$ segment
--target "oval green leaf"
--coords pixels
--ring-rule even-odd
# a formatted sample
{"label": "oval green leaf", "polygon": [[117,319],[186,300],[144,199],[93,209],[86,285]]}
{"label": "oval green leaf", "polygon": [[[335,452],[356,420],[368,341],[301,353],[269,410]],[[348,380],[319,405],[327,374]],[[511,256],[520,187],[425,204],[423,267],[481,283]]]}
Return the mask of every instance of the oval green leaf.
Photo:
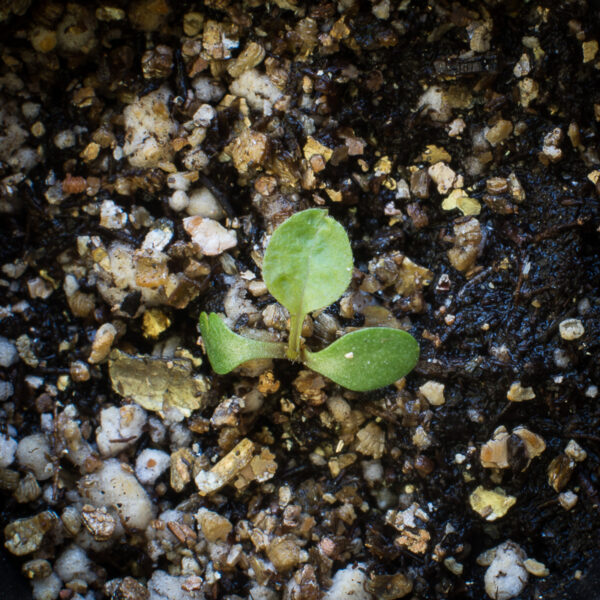
{"label": "oval green leaf", "polygon": [[416,364],[419,356],[419,346],[416,340],[405,331],[388,328],[373,327],[355,331],[345,335],[326,348],[316,353],[305,351],[304,362],[309,368],[327,377],[345,388],[356,391],[367,391],[390,385],[411,371]]}
{"label": "oval green leaf", "polygon": [[295,214],[278,227],[274,232],[264,255],[263,268],[263,277],[269,291],[293,315],[304,315],[314,310],[325,307],[338,300],[350,283],[353,264],[351,248],[348,237],[342,225],[327,215],[327,211],[320,209],[310,209]]}
{"label": "oval green leaf", "polygon": [[208,315],[204,311],[200,316],[199,324],[207,355],[213,370],[219,374],[226,374],[241,364],[250,360],[266,358],[285,358],[285,344],[270,342],[263,342],[241,336],[230,330],[221,318],[215,312]]}

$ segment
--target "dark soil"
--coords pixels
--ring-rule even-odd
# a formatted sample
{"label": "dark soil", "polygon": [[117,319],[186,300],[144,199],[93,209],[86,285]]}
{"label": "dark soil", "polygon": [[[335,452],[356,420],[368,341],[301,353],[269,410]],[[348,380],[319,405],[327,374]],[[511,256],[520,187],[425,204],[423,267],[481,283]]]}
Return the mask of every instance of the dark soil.
{"label": "dark soil", "polygon": [[[320,582],[324,590],[330,574],[354,561],[365,563],[370,574],[407,573],[413,581],[415,599],[484,598],[483,568],[475,562],[480,553],[510,539],[551,571],[546,578],[531,577],[520,599],[600,598],[600,400],[588,391],[600,383],[600,190],[587,176],[598,167],[600,85],[598,60],[582,63],[582,40],[598,39],[600,16],[591,2],[408,2],[385,19],[374,17],[370,2],[356,2],[348,13],[349,41],[330,53],[317,49],[301,62],[289,33],[302,16],[271,3],[237,3],[252,25],[242,27],[242,39],[252,40],[261,26],[270,45],[266,55],[291,61],[286,91],[292,97],[289,111],[275,114],[284,133],[277,141],[281,152],[299,156],[308,136],[298,115],[315,116],[317,140],[339,147],[339,129],[346,127],[368,142],[362,157],[371,168],[362,189],[354,175],[361,172],[354,157],[328,167],[319,177],[327,189],[342,190],[343,201],[335,204],[319,189],[329,213],[344,225],[353,244],[356,267],[366,274],[368,261],[395,250],[434,272],[433,282],[423,290],[424,309],[416,312],[402,299],[380,291],[376,299],[399,319],[410,317],[410,332],[420,341],[421,357],[404,390],[412,398],[427,379],[445,383],[445,404],[413,419],[397,410],[395,387],[352,396],[351,405],[376,418],[386,433],[383,486],[398,498],[412,484],[413,498],[432,518],[425,527],[432,537],[425,554],[416,554],[394,543],[399,533],[385,522],[386,509],[379,509],[357,461],[333,479],[327,466],[315,466],[309,456],[320,446],[337,444],[337,434],[319,418],[324,407],[305,404],[292,384],[300,367],[277,362],[274,373],[282,386],[246,426],[247,437],[269,429],[278,469],[267,490],[254,482],[243,494],[226,487],[217,510],[234,523],[277,502],[277,488],[288,483],[303,510],[317,517],[333,510],[319,498],[348,491],[371,507],[349,526],[333,518],[317,518],[316,539],[331,537],[343,548],[360,539],[359,549],[346,550]],[[13,71],[24,81],[26,92],[0,91],[4,101],[39,101],[46,134],[29,143],[42,146],[44,157],[12,190],[1,188],[10,209],[0,216],[0,265],[24,259],[28,270],[17,280],[2,279],[0,306],[12,306],[26,298],[30,308],[1,318],[0,335],[13,340],[25,333],[32,339],[40,364],[34,368],[21,361],[0,372],[0,378],[14,384],[13,406],[0,413],[0,424],[15,426],[19,438],[39,430],[41,392],[26,385],[26,375],[37,375],[54,384],[74,360],[86,360],[95,329],[111,317],[110,306],[100,302],[90,320],[73,316],[60,284],[65,278],[59,256],[75,246],[78,235],[98,235],[106,245],[116,238],[139,246],[147,230],[100,228],[98,216],[79,210],[91,198],[74,194],[55,207],[44,198],[50,169],[60,181],[68,175],[99,176],[107,183],[139,172],[103,150],[104,161],[84,162],[78,158],[106,111],[123,112],[122,91],[141,94],[166,82],[181,95],[191,83],[183,65],[157,80],[143,78],[139,62],[146,47],[145,35],[128,23],[99,22],[97,35],[104,40],[110,28],[118,33],[89,54],[34,53],[25,33],[51,3],[34,2],[26,15],[13,15],[0,24],[0,55],[17,57],[17,66],[0,66],[2,75]],[[464,177],[470,196],[481,202],[480,224],[483,239],[475,271],[467,277],[452,266],[447,255],[459,211],[444,211],[433,182],[429,198],[417,200],[429,223],[419,228],[408,217],[392,223],[383,210],[391,201],[404,213],[406,201],[398,199],[371,170],[380,157],[390,157],[394,178],[410,180],[409,166],[427,166],[419,156],[430,143],[442,147],[453,157],[449,165]],[[239,271],[260,272],[249,254],[284,213],[315,205],[313,191],[299,188],[290,207],[267,209],[253,198],[255,174],[241,178],[232,163],[216,160],[233,136],[237,113],[221,112],[202,145],[211,160],[201,176],[229,213],[243,222],[232,256]],[[547,450],[523,472],[524,460],[518,447],[500,485],[518,500],[503,519],[489,523],[470,508],[468,498],[478,484],[492,489],[498,484],[479,462],[478,451],[500,424],[510,430],[521,424],[545,439]],[[200,282],[201,293],[183,309],[166,307],[172,323],[167,335],[177,334],[198,355],[196,321],[201,310],[222,311],[227,282],[219,257],[213,257],[210,277]],[[128,212],[135,204],[176,223],[174,242],[188,239],[180,225],[182,215],[170,209],[164,173],[156,169],[133,194],[114,196],[104,187],[92,200],[113,199]],[[463,86],[473,101],[451,113],[467,123],[463,135],[449,138],[446,125],[416,108],[426,86]],[[100,405],[119,402],[103,366],[92,371],[92,378],[56,393],[62,406],[73,402],[94,428]],[[548,466],[573,438],[587,451],[587,460],[577,464],[567,487],[580,497],[572,511],[561,507],[547,477]],[[476,175],[466,170],[475,132],[501,118],[527,127],[489,150],[491,158]],[[154,567],[134,541],[114,556],[92,555],[110,578],[149,575]],[[543,52],[528,74],[539,84],[539,97],[527,108],[520,101],[513,67],[525,50],[522,37],[535,35]],[[500,214],[485,203],[486,179],[516,174],[527,195],[511,214]],[[193,4],[173,2],[165,26],[148,34],[152,42],[180,48],[182,18]],[[484,17],[492,22],[490,48],[461,63],[460,55],[470,49],[466,25]],[[49,507],[42,498],[21,506],[7,493],[2,500],[1,524],[50,508],[60,514],[66,500]],[[236,391],[240,376],[214,376],[206,360],[200,370],[212,378],[211,403],[200,413],[209,419],[218,400]],[[119,345],[137,353],[151,353],[154,342],[144,337],[141,316],[131,317]],[[247,596],[250,583],[246,572],[226,572],[211,597]],[[73,105],[72,82],[95,76],[96,105],[84,110]],[[563,130],[561,161],[545,164],[540,158],[544,137],[557,126]],[[42,272],[60,285],[46,300],[28,297],[26,281]],[[321,114],[300,108],[302,79],[309,76],[326,109]],[[77,124],[87,128],[73,148],[58,151],[51,141],[56,133]],[[558,324],[570,316],[582,319],[586,333],[574,342],[561,339]],[[339,17],[335,3],[308,4],[304,11],[323,24]],[[506,401],[506,392],[515,380],[535,389],[536,399],[520,403]],[[217,431],[193,436],[206,456],[221,455]],[[453,575],[433,553],[436,546],[463,565],[463,575]],[[411,441],[416,423],[426,426],[433,443],[421,451]],[[195,493],[190,486],[180,495],[170,490],[159,502],[176,504]],[[251,110],[252,127],[269,132],[270,118]],[[581,148],[574,148],[566,133],[571,122],[581,131]],[[221,21],[231,18],[212,1],[205,14]],[[292,399],[299,408],[289,415],[281,413],[281,398]],[[269,584],[279,591],[290,576],[278,573]],[[342,326],[361,326],[365,319],[358,314],[353,320],[339,318]],[[128,314],[135,315],[141,299],[132,294]],[[76,340],[67,351],[57,352],[58,340]],[[114,118],[111,126],[122,141],[123,124]],[[0,175],[7,178],[14,169],[4,162]],[[457,452],[468,457],[462,465],[455,462]],[[352,66],[357,77],[341,76]],[[8,590],[6,598],[26,597]],[[567,365],[557,366],[557,351]],[[144,436],[135,449],[150,444]],[[322,567],[312,554],[309,563]],[[293,440],[291,453],[284,439]]]}

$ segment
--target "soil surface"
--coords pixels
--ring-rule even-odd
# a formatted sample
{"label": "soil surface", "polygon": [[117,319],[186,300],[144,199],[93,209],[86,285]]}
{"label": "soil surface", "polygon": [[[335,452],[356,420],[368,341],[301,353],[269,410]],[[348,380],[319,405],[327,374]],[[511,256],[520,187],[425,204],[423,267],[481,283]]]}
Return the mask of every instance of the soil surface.
{"label": "soil surface", "polygon": [[[140,0],[130,3],[1,2],[0,7],[0,350],[1,526],[49,511],[58,518],[31,551],[7,557],[9,574],[38,559],[32,579],[49,587],[39,599],[166,598],[153,572],[168,572],[180,598],[318,599],[351,597],[329,590],[337,572],[356,566],[360,598],[544,598],[597,598],[600,567],[600,201],[599,11],[584,0],[549,2],[342,1],[305,3],[213,0],[203,3]],[[200,311],[219,312],[237,332],[286,339],[286,315],[261,285],[260,261],[271,231],[291,214],[308,207],[323,207],[347,229],[356,265],[351,287],[339,302],[312,316],[304,343],[320,349],[354,327],[384,325],[406,329],[419,341],[422,356],[413,372],[397,384],[369,393],[349,392],[286,360],[256,365],[220,377],[211,370],[196,327]],[[182,360],[199,385],[191,410],[145,405],[140,430],[104,446],[98,438],[102,410],[137,406],[135,394],[120,394],[108,371],[121,355],[159,361]],[[141,478],[136,459],[148,448],[167,453],[171,466],[139,486],[150,515],[144,527],[129,527],[120,509],[85,495],[86,482],[115,457]],[[480,555],[509,540],[518,546],[516,564],[528,582],[506,597],[483,579],[491,559]],[[224,460],[245,439],[254,446],[255,471],[233,470],[225,486],[201,496],[193,478]],[[48,478],[14,451],[17,442],[40,432],[48,439]],[[76,532],[68,527],[68,507],[81,516],[90,504],[118,523],[107,539],[86,522]],[[478,486],[515,498],[505,515],[493,520],[490,507],[475,511],[469,500]],[[85,550],[93,576],[57,574],[55,562],[72,543]],[[227,520],[232,529],[212,539],[197,514],[202,507]],[[79,463],[66,423],[73,424],[89,453]],[[544,563],[538,575],[525,573],[525,557]],[[482,465],[482,455],[493,446],[502,456]],[[543,450],[535,454],[527,443],[534,433]]]}

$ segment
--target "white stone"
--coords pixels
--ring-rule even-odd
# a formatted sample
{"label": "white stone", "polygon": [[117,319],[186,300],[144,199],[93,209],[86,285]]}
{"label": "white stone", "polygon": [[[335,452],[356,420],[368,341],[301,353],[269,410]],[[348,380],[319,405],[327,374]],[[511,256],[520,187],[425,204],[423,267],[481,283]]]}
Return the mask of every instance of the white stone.
{"label": "white stone", "polygon": [[449,121],[452,115],[452,110],[445,91],[440,86],[430,86],[421,96],[418,103],[417,110],[423,114],[431,117],[434,121],[443,122]]}
{"label": "white stone", "polygon": [[562,158],[563,154],[562,150],[555,146],[548,145],[544,145],[542,149],[543,154],[552,162],[557,162]]}
{"label": "white stone", "polygon": [[199,147],[194,147],[186,152],[184,157],[182,161],[186,169],[193,170],[201,170],[205,168],[209,163],[209,158],[205,152]]}
{"label": "white stone", "polygon": [[14,459],[15,453],[18,445],[15,439],[4,434],[0,434],[0,467],[3,468],[7,467],[11,465]]}
{"label": "white stone", "polygon": [[156,255],[163,250],[170,242],[173,236],[173,229],[169,226],[161,227],[158,222],[156,226],[149,230],[145,237],[141,247],[142,250],[146,250]]}
{"label": "white stone", "polygon": [[11,111],[4,108],[0,108],[0,160],[8,163],[11,159],[19,150],[26,140],[28,136],[27,130],[23,128],[20,119]]}
{"label": "white stone", "polygon": [[171,189],[176,190],[187,191],[191,184],[190,178],[188,177],[186,172],[178,172],[169,175],[167,179],[167,186]]}
{"label": "white stone", "polygon": [[221,254],[224,251],[237,245],[237,237],[235,231],[226,229],[213,219],[196,216],[191,216],[183,220],[184,229],[192,237],[192,241],[197,244],[203,254],[207,256],[213,256]]}
{"label": "white stone", "polygon": [[198,590],[187,592],[182,589],[182,585],[187,578],[183,576],[178,577],[172,576],[161,570],[155,570],[147,584],[147,588],[150,594],[148,600],[204,600],[205,597],[202,591]]}
{"label": "white stone", "polygon": [[120,229],[124,227],[128,219],[127,213],[119,206],[115,204],[113,200],[104,200],[101,206],[100,217],[100,226],[110,229]]}
{"label": "white stone", "polygon": [[581,320],[577,319],[564,319],[559,325],[559,331],[562,338],[568,341],[571,341],[579,338],[585,333],[585,329]]}
{"label": "white stone", "polygon": [[371,11],[376,18],[385,20],[389,18],[390,14],[390,0],[382,0],[382,1],[372,6]]}
{"label": "white stone", "polygon": [[136,460],[135,472],[138,479],[142,484],[154,484],[155,482],[170,465],[170,455],[160,450],[152,449],[144,449],[138,456]]}
{"label": "white stone", "polygon": [[425,449],[429,447],[432,443],[431,439],[429,435],[422,426],[418,426],[415,431],[412,437],[412,441],[414,445],[421,449]]}
{"label": "white stone", "polygon": [[92,570],[92,563],[83,549],[75,544],[72,544],[64,550],[55,562],[54,567],[56,572],[63,582],[67,583],[76,579],[85,581],[91,584],[96,578]]}
{"label": "white stone", "polygon": [[470,47],[473,51],[482,53],[489,51],[491,44],[491,21],[474,21],[466,28],[470,38]]}
{"label": "white stone", "polygon": [[179,212],[185,210],[189,205],[190,201],[188,195],[182,190],[176,190],[169,199],[169,205],[172,210]]}
{"label": "white stone", "polygon": [[361,464],[363,472],[363,476],[365,480],[369,484],[373,484],[379,481],[383,478],[383,468],[379,460],[372,460],[368,461],[362,461]]}
{"label": "white stone", "polygon": [[76,136],[72,130],[65,130],[56,134],[54,138],[54,143],[57,148],[63,150],[74,146],[76,142]]}
{"label": "white stone", "polygon": [[565,449],[565,454],[576,462],[580,462],[584,461],[587,457],[587,453],[573,438],[568,443]]}
{"label": "white stone", "polygon": [[532,387],[523,387],[519,381],[512,383],[507,393],[507,399],[512,402],[521,402],[530,400],[534,399],[536,395]]}
{"label": "white stone", "polygon": [[444,396],[445,384],[431,380],[419,387],[419,391],[432,406],[439,406],[445,404],[445,398]]}
{"label": "white stone", "polygon": [[0,381],[0,402],[6,401],[8,399],[13,395],[14,391],[13,385],[7,381]]}
{"label": "white stone", "polygon": [[143,530],[155,516],[155,507],[147,493],[133,474],[116,459],[109,459],[104,462],[100,470],[90,475],[85,476],[80,482],[79,488],[82,496],[93,505],[98,507],[107,506],[114,506],[118,513],[125,528]]}
{"label": "white stone", "polygon": [[569,355],[564,349],[560,348],[555,348],[553,352],[553,356],[554,362],[557,367],[561,369],[565,369],[569,367],[571,361],[570,360]]}
{"label": "white stone", "polygon": [[450,190],[456,179],[456,174],[449,166],[442,162],[438,162],[428,168],[428,173],[432,180],[436,183],[438,192],[441,194],[447,194]]}
{"label": "white stone", "polygon": [[32,471],[38,481],[43,481],[52,477],[54,471],[51,459],[52,453],[48,438],[43,434],[40,433],[27,436],[20,440],[16,452],[16,457],[19,464],[23,469]]}
{"label": "white stone", "polygon": [[[170,424],[169,431],[169,437],[172,450],[189,446],[192,440],[192,434],[185,424],[178,422]],[[184,417],[180,412],[179,415],[174,418],[178,418],[180,422]]]}
{"label": "white stone", "polygon": [[32,581],[32,595],[34,600],[55,600],[57,599],[62,588],[62,583],[59,577],[54,572],[52,574],[45,578]]}
{"label": "white stone", "polygon": [[534,559],[527,558],[524,562],[524,566],[529,573],[535,576],[540,577],[545,577],[549,575],[549,571],[547,567],[542,563]]}
{"label": "white stone", "polygon": [[515,77],[520,78],[526,76],[530,73],[531,69],[531,64],[528,53],[523,53],[515,65],[513,69],[513,73]]}
{"label": "white stone", "polygon": [[23,114],[26,119],[31,120],[36,119],[39,114],[41,108],[41,104],[28,101],[29,102],[24,102],[21,108]]}
{"label": "white stone", "polygon": [[0,336],[0,367],[8,368],[14,364],[18,361],[18,355],[17,350],[15,346],[11,341],[4,337]]}
{"label": "white stone", "polygon": [[508,600],[517,596],[522,592],[528,579],[528,574],[522,563],[526,558],[522,549],[516,544],[508,540],[496,548],[495,556],[487,570],[484,577],[485,587],[486,592],[492,600]]}
{"label": "white stone", "polygon": [[590,311],[591,307],[591,303],[589,299],[588,298],[584,298],[579,301],[577,306],[579,315],[584,315],[588,313]]}
{"label": "white stone", "polygon": [[38,376],[30,375],[25,376],[25,381],[30,388],[31,389],[38,389],[44,384],[44,380],[42,377]]}
{"label": "white stone", "polygon": [[[146,424],[147,416],[143,408],[135,404],[131,404],[119,407],[112,406],[104,409],[100,412],[100,426],[96,432],[96,440],[100,452],[102,456],[109,457],[114,456],[135,443],[142,434],[144,425]],[[118,440],[128,440],[126,441],[116,441]]]}
{"label": "white stone", "polygon": [[193,189],[189,194],[189,202],[186,212],[191,216],[198,216],[218,220],[226,216],[220,204],[213,194],[206,188]]}
{"label": "white stone", "polygon": [[395,198],[399,200],[409,200],[411,196],[410,193],[410,188],[408,182],[404,179],[399,179],[397,182],[397,187],[395,193]]}
{"label": "white stone", "polygon": [[253,109],[262,111],[267,115],[272,114],[273,104],[282,97],[282,92],[272,81],[267,75],[261,73],[255,69],[249,69],[243,73],[231,83],[230,88],[231,92],[238,96],[244,97]]}
{"label": "white stone", "polygon": [[332,584],[323,597],[323,600],[371,600],[371,594],[365,590],[365,586],[367,579],[364,569],[364,565],[360,563],[356,564],[351,564],[344,569],[338,570],[333,578]]}
{"label": "white stone", "polygon": [[560,493],[558,497],[559,504],[566,510],[571,510],[576,504],[578,500],[578,495],[569,490],[568,491]]}
{"label": "white stone", "polygon": [[202,104],[196,111],[193,116],[194,124],[203,127],[209,127],[210,123],[214,119],[216,115],[216,111],[212,105],[208,104]]}
{"label": "white stone", "polygon": [[133,103],[125,108],[123,113],[125,122],[126,138],[123,150],[131,165],[135,167],[151,167],[156,166],[162,161],[169,161],[174,156],[174,151],[170,143],[171,137],[177,132],[177,123],[170,117],[168,105],[173,93],[164,86],[159,89],[136,99]]}
{"label": "white stone", "polygon": [[465,121],[461,118],[456,118],[449,123],[448,128],[448,137],[456,137],[462,134],[466,126]]}
{"label": "white stone", "polygon": [[585,396],[591,398],[596,398],[598,395],[598,386],[594,385],[590,385],[586,388],[585,392]]}
{"label": "white stone", "polygon": [[351,406],[345,399],[340,396],[331,396],[327,401],[327,407],[331,413],[333,417],[338,423],[342,423],[347,422],[351,415]]}
{"label": "white stone", "polygon": [[[266,586],[262,586],[255,583],[249,592],[248,600],[279,600],[280,596],[272,589]],[[293,587],[296,581],[292,578],[288,583],[288,587]],[[295,598],[297,596],[290,595],[291,598]]]}
{"label": "white stone", "polygon": [[166,427],[161,419],[151,416],[148,421],[148,432],[151,439],[153,443],[158,444],[162,444],[165,438],[166,434]]}
{"label": "white stone", "polygon": [[222,98],[225,92],[222,86],[217,83],[216,81],[209,77],[201,76],[193,80],[192,84],[194,88],[196,98],[203,102],[217,102]]}

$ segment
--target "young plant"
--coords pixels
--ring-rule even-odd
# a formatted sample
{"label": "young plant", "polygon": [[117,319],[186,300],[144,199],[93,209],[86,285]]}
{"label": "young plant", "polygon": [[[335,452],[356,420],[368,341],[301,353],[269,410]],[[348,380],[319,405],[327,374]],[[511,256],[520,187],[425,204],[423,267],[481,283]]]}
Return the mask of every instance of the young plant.
{"label": "young plant", "polygon": [[413,369],[419,357],[419,346],[415,339],[405,331],[381,327],[365,328],[346,334],[321,351],[312,353],[302,342],[301,333],[304,318],[311,312],[328,306],[340,298],[350,283],[353,265],[352,254],[348,236],[342,226],[321,209],[310,209],[294,214],[275,230],[265,252],[263,263],[263,278],[269,291],[290,313],[290,330],[288,344],[260,341],[243,337],[231,331],[216,313],[200,315],[200,328],[208,358],[214,370],[220,374],[225,374],[246,361],[262,358],[286,358],[299,362],[339,384],[354,391],[368,391],[388,385],[401,378]]}

